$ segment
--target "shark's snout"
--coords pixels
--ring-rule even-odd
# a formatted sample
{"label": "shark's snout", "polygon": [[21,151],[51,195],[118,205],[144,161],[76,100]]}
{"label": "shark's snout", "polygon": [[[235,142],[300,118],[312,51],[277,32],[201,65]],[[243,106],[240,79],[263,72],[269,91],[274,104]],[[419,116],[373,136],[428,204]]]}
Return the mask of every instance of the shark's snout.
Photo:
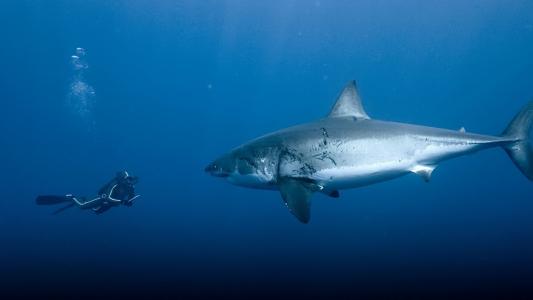
{"label": "shark's snout", "polygon": [[204,170],[211,175],[218,177],[224,177],[222,178],[229,177],[230,174],[222,169],[217,163],[212,163],[207,166]]}

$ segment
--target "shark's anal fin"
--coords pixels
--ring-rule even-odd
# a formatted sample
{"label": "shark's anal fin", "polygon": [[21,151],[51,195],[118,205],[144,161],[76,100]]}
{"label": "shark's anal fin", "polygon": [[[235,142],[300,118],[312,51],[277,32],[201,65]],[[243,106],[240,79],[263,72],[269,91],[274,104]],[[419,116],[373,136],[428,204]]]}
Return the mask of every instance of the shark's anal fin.
{"label": "shark's anal fin", "polygon": [[357,89],[355,81],[350,81],[345,87],[339,96],[331,111],[327,117],[333,118],[338,117],[352,117],[358,120],[370,119],[363,107],[362,102]]}
{"label": "shark's anal fin", "polygon": [[314,191],[314,188],[312,184],[297,179],[291,178],[283,178],[279,180],[279,188],[282,197],[286,205],[290,211],[300,222],[304,223],[308,223],[310,219],[310,215],[311,197]]}
{"label": "shark's anal fin", "polygon": [[410,171],[421,176],[424,181],[429,182],[431,178],[431,176],[433,172],[437,166],[435,165],[417,165],[410,169]]}

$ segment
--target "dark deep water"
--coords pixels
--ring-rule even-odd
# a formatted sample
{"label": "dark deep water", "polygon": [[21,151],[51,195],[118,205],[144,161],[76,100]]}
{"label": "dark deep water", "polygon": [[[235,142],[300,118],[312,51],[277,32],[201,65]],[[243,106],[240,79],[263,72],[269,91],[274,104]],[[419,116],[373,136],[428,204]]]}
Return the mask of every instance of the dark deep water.
{"label": "dark deep water", "polygon": [[[344,191],[338,200],[315,195],[310,225],[299,224],[282,204],[279,193],[238,188],[202,172],[206,164],[229,149],[260,134],[324,116],[347,80],[357,79],[367,112],[375,118],[494,134],[499,134],[519,109],[533,97],[533,1],[281,1],[4,1],[0,2],[0,158],[2,171],[0,177],[0,294],[47,297],[222,296],[243,297],[423,297],[491,296],[509,299],[533,297],[533,184],[523,177],[501,150],[495,149],[450,161],[438,167],[429,185],[413,175],[361,189]],[[74,208],[52,216],[53,207],[35,206],[35,195],[73,193],[90,196],[119,169],[127,169],[141,178],[137,190],[143,197],[131,208],[119,207],[99,216]],[[87,50],[78,68],[72,60],[78,46]]]}

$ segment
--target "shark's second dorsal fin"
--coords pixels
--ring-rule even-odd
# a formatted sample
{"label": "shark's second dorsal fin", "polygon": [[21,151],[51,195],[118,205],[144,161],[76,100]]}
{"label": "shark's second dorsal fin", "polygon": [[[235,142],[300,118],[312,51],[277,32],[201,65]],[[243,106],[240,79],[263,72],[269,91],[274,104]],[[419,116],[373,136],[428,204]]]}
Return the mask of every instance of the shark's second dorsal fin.
{"label": "shark's second dorsal fin", "polygon": [[328,117],[334,118],[337,117],[353,117],[358,120],[371,119],[366,113],[362,105],[361,99],[357,91],[356,82],[352,80],[348,83],[339,96]]}

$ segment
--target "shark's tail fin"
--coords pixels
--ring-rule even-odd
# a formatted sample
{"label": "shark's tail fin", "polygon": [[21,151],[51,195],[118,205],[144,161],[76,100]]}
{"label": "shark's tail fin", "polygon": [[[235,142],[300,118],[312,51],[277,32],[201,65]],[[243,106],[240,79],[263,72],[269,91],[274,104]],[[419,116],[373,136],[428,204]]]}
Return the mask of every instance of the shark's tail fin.
{"label": "shark's tail fin", "polygon": [[503,133],[503,136],[513,141],[503,147],[505,150],[515,164],[528,179],[533,181],[533,148],[530,142],[530,135],[533,124],[533,101],[530,101],[514,118]]}

